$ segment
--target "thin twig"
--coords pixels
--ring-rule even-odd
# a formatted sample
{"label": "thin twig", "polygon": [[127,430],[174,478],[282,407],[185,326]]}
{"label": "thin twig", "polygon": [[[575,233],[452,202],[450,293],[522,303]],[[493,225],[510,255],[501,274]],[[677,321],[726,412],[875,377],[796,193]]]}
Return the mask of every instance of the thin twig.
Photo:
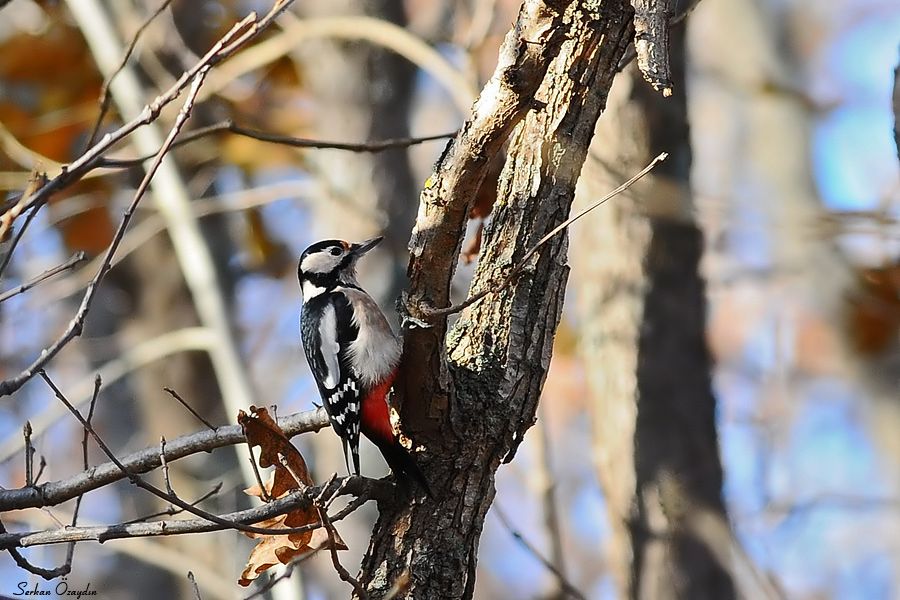
{"label": "thin twig", "polygon": [[32,431],[32,427],[30,421],[27,420],[23,428],[23,434],[25,446],[25,487],[31,487],[34,485],[33,472],[33,457],[35,451],[31,441]]}
{"label": "thin twig", "polygon": [[[67,527],[51,530],[0,534],[0,549],[24,547],[82,541],[105,541],[119,539],[193,534],[235,529],[234,524],[260,522],[302,508],[312,506],[312,499],[320,490],[319,486],[304,490],[297,490],[275,501],[252,508],[216,516],[217,522],[204,517],[199,518],[166,520],[137,523],[82,527]],[[394,486],[382,480],[373,480],[354,476],[354,481],[347,491],[360,497],[371,499],[385,498],[395,492]],[[321,523],[313,523],[303,527],[283,529],[250,528],[268,535],[282,535],[312,531],[322,526]],[[333,523],[346,517],[339,514],[330,519]]]}
{"label": "thin twig", "polygon": [[[375,499],[371,496],[367,497],[361,496],[354,496],[352,500],[342,509],[336,513],[332,518],[331,516],[332,521],[336,522],[341,520],[358,509],[370,500]],[[335,495],[335,499],[339,496]]]}
{"label": "thin twig", "polygon": [[33,485],[37,485],[44,471],[47,464],[45,457],[41,454],[38,468],[38,472],[35,474],[34,479]]}
{"label": "thin twig", "polygon": [[[92,421],[102,382],[101,378],[98,374],[95,378],[94,387],[86,420],[89,425]],[[88,456],[88,433],[86,429],[83,434],[82,445],[82,459],[83,467],[86,471],[89,465]],[[77,497],[72,515],[71,523],[69,527],[73,528],[77,526],[78,518],[83,499],[83,493]],[[74,555],[75,546],[75,542],[71,541],[68,545],[64,564],[68,566],[67,570],[70,571]]]}
{"label": "thin twig", "polygon": [[[0,489],[0,512],[57,505],[72,499],[81,494],[97,489],[124,478],[122,471],[112,462],[107,462],[62,480],[48,482],[39,486],[8,490]],[[171,461],[202,452],[208,452],[217,448],[244,443],[246,439],[239,425],[229,425],[220,427],[212,432],[205,430],[178,437],[168,441],[166,449],[166,459]],[[307,432],[314,432],[330,425],[324,408],[288,416],[279,420],[279,425],[288,437]],[[160,467],[158,448],[150,447],[130,454],[122,458],[121,462],[130,473],[143,474]]]}
{"label": "thin twig", "polygon": [[248,448],[250,452],[249,460],[258,485],[261,491],[261,496],[265,503],[272,502],[273,498],[269,494],[263,482],[254,456],[252,447],[248,444]]}
{"label": "thin twig", "polygon": [[[139,342],[135,345],[124,348],[112,359],[100,366],[96,372],[103,377],[104,382],[113,383],[148,364],[164,358],[184,352],[201,351],[208,352],[215,341],[215,336],[208,328],[199,326],[176,329]],[[68,415],[68,411],[60,404],[52,403],[31,419],[35,437],[46,434],[49,428]],[[94,376],[88,376],[80,379],[72,386],[70,394],[76,406],[85,410],[90,399]],[[11,435],[0,442],[0,464],[21,452],[22,446],[21,436]]]}
{"label": "thin twig", "polygon": [[474,304],[489,295],[501,291],[513,282],[515,278],[527,265],[531,257],[546,243],[556,235],[587,214],[617,195],[625,191],[654,168],[659,163],[666,159],[668,154],[664,152],[655,157],[650,163],[634,176],[580,212],[561,223],[540,239],[504,277],[498,283],[487,285],[484,290],[470,297],[459,304],[444,308],[437,308],[421,306],[419,311],[428,319],[434,319],[457,313]]}
{"label": "thin twig", "polygon": [[47,183],[47,178],[45,174],[34,171],[29,176],[27,186],[23,192],[9,207],[4,209],[0,215],[0,240],[5,240],[10,229],[15,219],[29,208],[26,200],[29,195],[38,191]]}
{"label": "thin twig", "polygon": [[561,574],[566,574],[566,564],[559,504],[556,495],[556,486],[552,475],[555,471],[552,462],[549,426],[546,416],[546,404],[541,404],[538,409],[541,413],[538,422],[539,433],[537,453],[540,457],[538,461],[537,467],[534,471],[536,477],[539,481],[537,486],[542,497],[544,522],[549,539],[550,553],[550,560]]}
{"label": "thin twig", "polygon": [[282,466],[291,476],[299,489],[305,488],[309,486],[305,482],[291,467],[286,458],[283,454],[279,453],[278,456],[279,461]]}
{"label": "thin twig", "polygon": [[320,519],[326,530],[328,537],[328,546],[333,566],[342,580],[350,584],[354,589],[359,600],[368,600],[368,595],[364,587],[344,568],[339,559],[336,547],[336,531],[325,509],[318,509]]}
{"label": "thin twig", "polygon": [[195,599],[198,600],[202,600],[198,585],[195,579],[194,574],[190,571],[188,571],[187,576],[192,585]]}
{"label": "thin twig", "polygon": [[160,436],[160,449],[159,451],[161,466],[167,493],[174,496],[175,493],[171,485],[168,463],[165,458],[165,449],[166,441],[164,436]]}
{"label": "thin twig", "polygon": [[139,128],[156,120],[163,108],[175,100],[192,82],[201,70],[209,69],[227,59],[245,44],[255,38],[264,30],[291,4],[293,0],[276,0],[272,8],[264,17],[257,19],[255,13],[250,14],[231,29],[190,69],[184,72],[172,86],[144,107],[140,114],[114,131],[103,136],[100,141],[74,161],[65,167],[62,172],[34,193],[25,195],[25,208],[43,206],[51,195],[79,180],[89,171],[97,166],[97,162],[113,147]]}
{"label": "thin twig", "polygon": [[327,541],[313,549],[298,556],[290,561],[285,567],[284,571],[277,576],[273,576],[264,584],[249,595],[242,600],[251,600],[263,596],[277,584],[282,581],[291,577],[295,567],[316,555],[327,545]]}
{"label": "thin twig", "polygon": [[[166,510],[158,512],[126,521],[122,524],[132,524],[146,522],[150,521],[152,519],[163,516],[173,516],[185,511],[183,510],[170,505]],[[219,481],[212,489],[190,503],[192,506],[196,506],[206,500],[218,494],[221,490],[223,483]]]}
{"label": "thin twig", "polygon": [[[63,564],[53,569],[47,569],[33,565],[26,560],[14,547],[7,547],[8,551],[18,566],[32,573],[49,580],[69,574],[74,557],[75,541],[69,541]],[[99,375],[95,381],[94,393],[91,400],[90,410],[87,419],[90,424],[101,383]],[[73,512],[70,528],[76,528],[83,495],[78,495]],[[88,466],[87,437],[87,430],[85,430],[85,436],[82,443],[83,451],[83,464],[85,471]],[[33,454],[33,448],[30,443],[30,424],[26,422],[26,457],[31,451]],[[6,529],[0,522],[0,534],[6,534]],[[43,470],[45,463],[42,455],[41,468],[38,477]],[[26,478],[30,480],[30,474]]]}
{"label": "thin twig", "polygon": [[[26,231],[36,215],[38,208],[36,207],[28,211],[22,224],[22,225],[16,233],[3,256],[2,261],[0,261],[0,278],[1,280],[11,260],[14,251],[23,237],[25,232]],[[0,238],[0,243],[2,243],[2,238]]]}
{"label": "thin twig", "polygon": [[564,574],[559,571],[554,565],[541,554],[539,550],[528,542],[519,531],[515,529],[499,505],[500,504],[494,503],[494,510],[502,524],[516,540],[554,575],[555,575],[563,591],[570,596],[579,600],[586,600],[586,596],[582,593],[568,581]]}
{"label": "thin twig", "polygon": [[[339,496],[343,495],[343,491],[347,484],[346,478],[342,483],[335,488],[333,492],[329,493],[327,499],[323,497],[320,497],[316,499],[317,504],[323,505],[326,510],[330,508],[332,504]],[[332,473],[332,474],[327,483],[330,486],[337,478],[337,473]],[[324,490],[329,490],[328,486],[322,489],[324,495]]]}
{"label": "thin twig", "polygon": [[14,237],[0,263],[0,277],[1,279],[11,260],[13,253],[36,214],[36,208],[29,205],[27,201],[28,197],[37,194],[47,186],[48,181],[46,176],[42,173],[33,172],[30,176],[26,187],[22,194],[12,206],[0,213],[0,242],[4,241],[15,219],[24,212],[28,211],[24,223]]}
{"label": "thin twig", "polygon": [[[130,204],[123,215],[121,222],[105,255],[101,266],[84,295],[78,311],[67,327],[63,334],[59,337],[34,360],[27,368],[17,375],[0,383],[0,396],[9,395],[16,391],[29,380],[52,359],[66,345],[75,338],[81,335],[84,323],[96,293],[110,267],[112,259],[122,239],[137,206],[150,184],[163,159],[191,113],[197,94],[211,66],[208,64],[198,70],[181,110],[178,114],[169,133],[138,187]],[[217,46],[228,40],[227,35]]]}
{"label": "thin twig", "polygon": [[126,66],[141,36],[144,32],[161,13],[168,7],[172,0],[163,0],[157,8],[141,25],[132,37],[129,45],[124,53],[120,62],[116,68],[105,80],[101,89],[99,102],[100,106],[99,113],[86,145],[86,149],[94,145],[98,133],[111,102],[111,97],[109,89],[113,80]]}
{"label": "thin twig", "polygon": [[[431,141],[451,138],[457,134],[454,132],[417,137],[395,138],[359,143],[350,143],[309,139],[276,134],[239,125],[228,119],[211,125],[188,132],[177,141],[171,148],[177,148],[214,134],[226,132],[268,143],[298,148],[319,149],[333,149],[359,153],[376,153],[391,149],[405,148]],[[129,159],[105,158],[96,163],[98,167],[113,168],[129,168],[141,164],[153,156],[144,156],[139,158]]]}
{"label": "thin twig", "polygon": [[94,439],[101,449],[129,480],[134,485],[195,515],[224,527],[246,532],[267,535],[286,535],[294,533],[304,533],[317,526],[292,528],[267,528],[255,527],[227,519],[200,509],[172,494],[166,492],[147,482],[137,474],[129,472],[97,433],[76,408],[72,405],[61,391],[49,377],[45,371],[41,370],[38,373],[52,390],[56,396],[69,410]]}
{"label": "thin twig", "polygon": [[214,426],[196,411],[174,390],[168,387],[164,387],[163,389],[183,406],[196,418],[205,425],[212,431],[216,431],[216,427]]}
{"label": "thin twig", "polygon": [[[91,423],[94,414],[95,408],[102,382],[101,376],[99,374],[95,376],[94,385],[94,389],[92,394],[87,417],[87,422]],[[86,429],[85,431],[84,429],[82,442],[83,460],[83,468],[86,472],[89,468],[88,455],[88,439],[89,435]]]}
{"label": "thin twig", "polygon": [[0,294],[0,303],[12,297],[22,293],[36,286],[45,280],[74,267],[86,260],[86,256],[83,251],[79,251],[71,257],[65,262],[43,272],[27,282]]}
{"label": "thin twig", "polygon": [[[13,547],[7,547],[6,549],[15,562],[17,566],[29,572],[49,580],[66,575],[71,572],[71,554],[67,552],[67,561],[60,566],[53,569],[48,569],[31,564],[27,559],[25,559],[17,549]],[[0,538],[8,534],[4,524],[0,521]]]}

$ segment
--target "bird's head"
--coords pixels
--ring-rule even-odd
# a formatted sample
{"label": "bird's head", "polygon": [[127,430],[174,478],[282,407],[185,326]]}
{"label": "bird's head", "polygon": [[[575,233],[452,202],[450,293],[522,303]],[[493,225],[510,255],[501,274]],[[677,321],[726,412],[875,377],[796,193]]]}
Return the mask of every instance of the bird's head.
{"label": "bird's head", "polygon": [[351,243],[346,241],[333,239],[321,241],[311,245],[302,253],[298,268],[298,276],[303,296],[305,301],[341,283],[356,285],[355,268],[358,259],[381,242],[383,237],[379,236],[359,243]]}

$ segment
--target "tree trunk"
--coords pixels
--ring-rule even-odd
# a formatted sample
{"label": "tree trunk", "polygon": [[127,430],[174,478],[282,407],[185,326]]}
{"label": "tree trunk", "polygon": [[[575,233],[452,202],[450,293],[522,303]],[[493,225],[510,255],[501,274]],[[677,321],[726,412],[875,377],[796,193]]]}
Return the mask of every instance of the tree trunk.
{"label": "tree trunk", "polygon": [[[562,307],[568,271],[566,264],[567,236],[562,233],[543,246],[521,277],[465,311],[445,339],[446,324],[406,332],[401,392],[404,398],[403,423],[416,442],[428,446],[421,461],[434,489],[435,499],[400,500],[383,506],[359,577],[372,595],[378,598],[407,570],[411,579],[401,598],[472,598],[478,545],[486,513],[494,497],[494,474],[502,462],[511,460],[526,430],[533,424]],[[504,42],[497,71],[476,104],[474,115],[444,154],[422,194],[422,203],[411,243],[410,288],[405,307],[415,317],[427,316],[427,306],[444,306],[459,250],[468,207],[491,159],[516,123],[498,196],[471,292],[499,287],[505,273],[545,234],[567,217],[595,123],[603,107],[618,62],[632,34],[631,7],[626,2],[544,3],[528,0],[523,6],[516,24]]]}
{"label": "tree trunk", "polygon": [[705,340],[705,284],[697,272],[703,251],[703,235],[693,222],[689,183],[691,160],[684,80],[684,27],[671,29],[670,62],[675,95],[665,99],[644,82],[635,64],[629,67],[617,83],[606,116],[600,122],[578,194],[588,203],[665,150],[670,158],[620,198],[592,214],[576,235],[582,351],[591,388],[597,463],[612,526],[611,561],[622,598],[730,598],[734,594],[729,574],[686,525],[689,510],[702,509],[726,516],[721,496],[722,475],[715,424],[715,403],[710,380],[711,363]]}

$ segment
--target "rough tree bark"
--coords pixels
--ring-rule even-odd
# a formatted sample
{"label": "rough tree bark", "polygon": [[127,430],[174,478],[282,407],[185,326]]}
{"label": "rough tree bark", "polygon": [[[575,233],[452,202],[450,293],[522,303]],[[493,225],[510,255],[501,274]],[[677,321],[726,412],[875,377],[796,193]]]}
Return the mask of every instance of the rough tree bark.
{"label": "rough tree bark", "polygon": [[[511,459],[526,430],[534,423],[538,400],[550,360],[553,339],[560,316],[568,272],[566,264],[567,238],[561,234],[541,249],[523,275],[506,288],[467,309],[448,334],[446,323],[406,332],[400,386],[404,427],[426,450],[420,455],[436,497],[382,504],[370,547],[362,563],[360,579],[374,597],[381,595],[408,569],[411,578],[402,598],[472,598],[478,545],[484,519],[494,497],[494,474],[501,463]],[[632,8],[626,1],[546,2],[526,0],[501,50],[498,68],[474,107],[474,115],[444,153],[424,191],[411,243],[410,286],[404,306],[413,318],[429,319],[429,308],[446,306],[469,206],[490,162],[515,126],[491,222],[471,292],[497,286],[504,274],[539,238],[567,217],[574,195],[575,185],[619,60],[632,36]]]}
{"label": "rough tree bark", "polygon": [[666,99],[648,87],[633,63],[618,81],[597,132],[578,192],[585,204],[663,150],[670,154],[666,162],[602,211],[596,211],[575,236],[582,335],[581,348],[591,389],[597,465],[607,503],[612,532],[611,561],[622,598],[731,598],[734,594],[730,577],[711,552],[685,525],[688,511],[699,507],[726,517],[721,495],[722,475],[715,424],[715,404],[710,377],[711,362],[705,341],[705,285],[697,270],[703,251],[703,234],[694,223],[689,184],[691,157],[684,80],[684,26],[679,24],[670,31],[670,61],[674,94]]}

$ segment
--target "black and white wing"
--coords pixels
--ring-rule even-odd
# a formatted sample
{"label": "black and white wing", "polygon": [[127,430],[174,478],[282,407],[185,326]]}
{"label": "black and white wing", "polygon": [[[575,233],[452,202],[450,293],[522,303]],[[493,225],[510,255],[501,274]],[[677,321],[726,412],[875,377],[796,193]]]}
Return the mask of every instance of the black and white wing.
{"label": "black and white wing", "polygon": [[344,451],[349,470],[348,443],[353,459],[354,472],[359,475],[359,456],[360,414],[363,389],[349,364],[349,346],[358,337],[358,328],[353,317],[353,309],[346,295],[338,290],[310,299],[304,306],[301,318],[301,335],[305,353],[333,428],[344,442]]}

